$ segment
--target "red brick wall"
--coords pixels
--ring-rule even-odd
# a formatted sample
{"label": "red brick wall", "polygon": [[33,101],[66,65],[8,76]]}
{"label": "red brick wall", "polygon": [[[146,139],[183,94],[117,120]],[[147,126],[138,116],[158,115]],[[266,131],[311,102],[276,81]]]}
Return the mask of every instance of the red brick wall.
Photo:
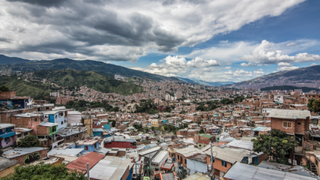
{"label": "red brick wall", "polygon": [[[286,119],[271,118],[271,129],[278,129],[282,131],[284,131],[289,134],[295,134],[295,122],[294,120]],[[283,126],[283,122],[292,122],[292,127],[290,128],[284,128]]]}
{"label": "red brick wall", "polygon": [[49,135],[49,127],[45,126],[37,126],[37,134],[38,136],[45,135]]}
{"label": "red brick wall", "polygon": [[14,91],[10,92],[0,92],[0,99],[10,99],[14,97],[16,97],[16,92]]}
{"label": "red brick wall", "polygon": [[[227,165],[226,167],[222,166],[222,160],[216,158],[213,163],[213,168],[223,172],[225,173],[231,168],[232,164],[228,162],[227,161]],[[210,156],[207,155],[207,165],[210,165],[211,161],[210,163]]]}

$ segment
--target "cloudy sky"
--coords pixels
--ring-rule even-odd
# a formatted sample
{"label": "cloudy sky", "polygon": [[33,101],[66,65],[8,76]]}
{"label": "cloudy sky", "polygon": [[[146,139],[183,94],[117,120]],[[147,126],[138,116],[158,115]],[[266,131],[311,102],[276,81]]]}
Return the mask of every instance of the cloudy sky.
{"label": "cloudy sky", "polygon": [[102,61],[148,72],[168,76],[177,76],[214,82],[219,81],[231,81],[236,82],[279,71],[288,70],[320,64],[320,25],[319,21],[320,13],[320,1],[314,0],[307,1],[302,0],[180,0],[78,0],[0,0],[0,54],[36,60],[50,60],[58,58],[69,58],[79,60],[89,59]]}

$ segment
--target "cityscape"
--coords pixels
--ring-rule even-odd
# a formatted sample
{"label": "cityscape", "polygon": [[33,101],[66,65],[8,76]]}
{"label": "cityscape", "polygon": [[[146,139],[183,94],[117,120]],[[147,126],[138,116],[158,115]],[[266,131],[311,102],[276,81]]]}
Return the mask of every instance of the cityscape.
{"label": "cityscape", "polygon": [[136,1],[38,0],[5,0],[0,3],[0,180],[41,179],[62,180],[213,180],[256,180],[261,179],[320,180],[320,65],[319,36],[320,24],[315,22],[320,15],[320,2],[310,0],[257,1],[253,0],[207,1],[168,1],[162,0],[150,1],[140,0]]}

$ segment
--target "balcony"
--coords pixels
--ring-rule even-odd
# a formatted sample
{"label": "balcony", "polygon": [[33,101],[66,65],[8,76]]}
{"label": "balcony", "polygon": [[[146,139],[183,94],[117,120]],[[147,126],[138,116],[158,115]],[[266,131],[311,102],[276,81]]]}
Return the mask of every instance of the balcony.
{"label": "balcony", "polygon": [[6,138],[10,137],[15,136],[15,131],[11,131],[13,132],[7,132],[3,134],[0,135],[0,137],[5,138]]}

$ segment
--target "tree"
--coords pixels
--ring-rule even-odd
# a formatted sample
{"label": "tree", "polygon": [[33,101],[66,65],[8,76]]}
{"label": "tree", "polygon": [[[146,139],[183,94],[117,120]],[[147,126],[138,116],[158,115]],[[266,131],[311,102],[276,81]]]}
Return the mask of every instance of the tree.
{"label": "tree", "polygon": [[8,87],[4,85],[0,86],[0,91],[5,92],[6,92],[10,91]]}
{"label": "tree", "polygon": [[14,173],[6,177],[1,178],[1,180],[18,180],[23,179],[44,180],[48,179],[52,180],[86,180],[85,176],[81,173],[80,173],[75,170],[69,173],[67,167],[66,169],[66,165],[62,164],[58,166],[53,166],[49,164],[39,164],[41,165],[19,166],[15,167],[15,169]]}
{"label": "tree", "polygon": [[307,105],[309,110],[313,112],[318,113],[320,112],[320,99],[316,100],[314,99],[310,99],[308,105]]}
{"label": "tree", "polygon": [[289,152],[293,150],[293,148],[297,146],[298,142],[291,136],[287,135],[286,132],[274,129],[267,134],[264,134],[260,135],[256,138],[251,141],[254,142],[253,152],[254,151],[259,153],[262,152],[266,154],[274,160],[279,163],[286,164],[288,163],[288,158]]}
{"label": "tree", "polygon": [[41,146],[41,142],[38,140],[36,136],[32,135],[29,135],[23,138],[19,141],[18,142],[18,147],[39,147]]}
{"label": "tree", "polygon": [[204,130],[202,128],[199,132],[199,134],[205,134]]}

